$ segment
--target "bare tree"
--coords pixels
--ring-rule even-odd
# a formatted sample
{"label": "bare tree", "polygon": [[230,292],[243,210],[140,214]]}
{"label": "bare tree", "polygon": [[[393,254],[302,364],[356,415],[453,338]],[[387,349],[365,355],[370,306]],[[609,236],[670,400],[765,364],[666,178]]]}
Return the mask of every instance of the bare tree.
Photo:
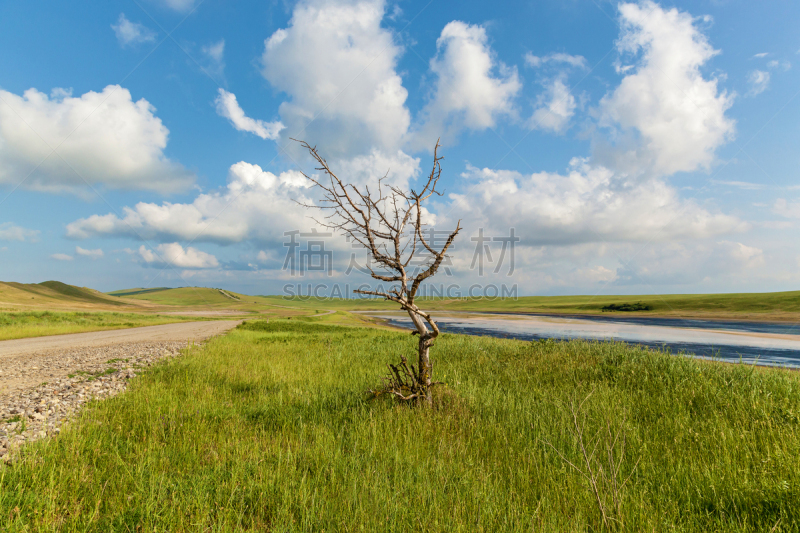
{"label": "bare tree", "polygon": [[[344,234],[365,247],[372,262],[366,266],[375,280],[391,284],[390,289],[358,290],[353,292],[384,298],[397,303],[408,313],[415,327],[413,334],[419,335],[417,366],[409,365],[404,355],[398,365],[389,365],[391,373],[384,379],[384,388],[373,392],[391,394],[404,401],[411,401],[425,405],[432,405],[431,389],[433,385],[430,349],[440,332],[436,322],[416,304],[417,294],[423,282],[435,274],[446,257],[448,250],[461,229],[460,221],[439,250],[431,235],[426,240],[424,203],[433,195],[441,195],[437,188],[441,172],[438,140],[434,152],[432,169],[421,191],[411,190],[407,192],[385,184],[386,175],[378,180],[376,192],[371,191],[368,185],[358,186],[343,180],[334,173],[316,149],[304,141],[298,141],[319,165],[320,178],[304,175],[323,194],[319,205],[301,204],[307,207],[322,210],[326,215],[322,221],[314,219],[322,226]],[[418,264],[421,256],[423,260],[420,268],[413,262],[416,256]]]}

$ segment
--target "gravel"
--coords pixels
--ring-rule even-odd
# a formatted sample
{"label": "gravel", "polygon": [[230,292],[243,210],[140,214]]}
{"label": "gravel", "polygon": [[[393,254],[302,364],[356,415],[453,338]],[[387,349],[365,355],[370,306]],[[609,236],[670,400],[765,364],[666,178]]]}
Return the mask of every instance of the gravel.
{"label": "gravel", "polygon": [[64,422],[74,417],[83,405],[92,400],[108,398],[125,390],[129,380],[148,367],[161,360],[176,357],[188,342],[165,341],[128,343],[102,347],[77,348],[42,354],[34,358],[27,356],[4,359],[0,376],[0,461],[11,462],[15,452],[24,444],[59,433]]}

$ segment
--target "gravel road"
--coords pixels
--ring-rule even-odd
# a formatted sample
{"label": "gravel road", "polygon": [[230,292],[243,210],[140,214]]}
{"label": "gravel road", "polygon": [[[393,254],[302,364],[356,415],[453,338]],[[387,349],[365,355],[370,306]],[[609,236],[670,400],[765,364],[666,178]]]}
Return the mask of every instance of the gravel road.
{"label": "gravel road", "polygon": [[241,320],[181,323],[116,330],[13,340],[0,342],[0,460],[11,461],[13,450],[27,442],[58,433],[61,425],[85,403],[94,398],[99,399],[115,395],[125,389],[127,381],[147,367],[164,358],[177,356],[189,341],[199,343],[213,336],[224,333],[239,324]]}
{"label": "gravel road", "polygon": [[189,322],[103,331],[0,341],[0,365],[5,366],[5,358],[14,356],[27,355],[34,355],[41,352],[74,348],[82,348],[136,342],[185,341],[198,341],[225,332],[239,324],[241,320]]}

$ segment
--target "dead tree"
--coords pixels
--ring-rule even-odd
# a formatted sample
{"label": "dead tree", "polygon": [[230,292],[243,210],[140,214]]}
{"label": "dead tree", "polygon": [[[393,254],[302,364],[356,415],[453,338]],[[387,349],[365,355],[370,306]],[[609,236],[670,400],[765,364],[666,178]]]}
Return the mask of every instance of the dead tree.
{"label": "dead tree", "polygon": [[[365,247],[372,262],[366,266],[375,280],[391,284],[387,290],[354,290],[355,293],[384,298],[396,303],[409,314],[415,328],[414,335],[419,335],[417,366],[409,365],[405,356],[400,354],[400,364],[390,366],[390,373],[384,380],[384,388],[373,392],[390,394],[403,401],[409,401],[428,406],[432,405],[432,366],[429,352],[440,331],[430,314],[419,308],[416,302],[417,294],[423,282],[436,273],[461,228],[460,221],[439,250],[431,237],[426,239],[423,230],[426,226],[423,203],[435,194],[441,196],[437,188],[441,172],[438,140],[434,151],[433,166],[421,191],[404,191],[384,183],[386,175],[377,181],[377,192],[371,191],[368,185],[358,186],[344,181],[333,172],[316,148],[303,141],[298,141],[319,165],[320,177],[304,175],[323,194],[319,205],[301,204],[306,207],[319,209],[325,213],[324,220],[314,220],[322,226],[344,234]],[[421,254],[426,256],[421,268],[414,268],[413,259]]]}

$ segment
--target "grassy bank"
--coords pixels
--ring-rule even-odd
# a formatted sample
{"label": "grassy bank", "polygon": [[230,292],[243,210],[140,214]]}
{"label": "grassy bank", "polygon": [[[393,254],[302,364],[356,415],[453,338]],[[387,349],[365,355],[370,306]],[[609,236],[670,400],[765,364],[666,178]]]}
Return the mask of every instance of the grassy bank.
{"label": "grassy bank", "polygon": [[131,313],[97,312],[62,312],[40,311],[27,311],[25,312],[0,312],[0,340],[6,340],[41,336],[66,334],[164,324],[177,322],[203,320],[203,318],[136,314]]}
{"label": "grassy bank", "polygon": [[585,481],[566,461],[582,465],[570,408],[588,397],[576,418],[587,443],[598,433],[601,451],[590,460],[590,468],[608,467],[607,443],[620,461],[618,482],[630,477],[614,506],[610,485],[599,486],[599,495],[619,531],[796,531],[800,526],[800,378],[794,372],[710,363],[629,348],[621,344],[581,342],[528,342],[446,335],[435,345],[436,375],[450,385],[439,389],[436,410],[424,413],[383,399],[371,400],[362,392],[375,383],[385,364],[414,349],[414,338],[403,333],[317,324],[310,319],[252,322],[136,379],[126,394],[94,405],[61,437],[29,446],[14,467],[0,467],[0,529],[11,531],[478,531],[603,531],[602,514]]}
{"label": "grassy bank", "polygon": [[[639,316],[684,317],[785,322],[800,322],[800,291],[769,293],[707,294],[544,296],[528,296],[516,298],[451,298],[445,297],[421,298],[426,309],[444,311],[572,314],[590,315],[611,313],[615,316]],[[285,305],[300,307],[322,307],[345,310],[396,310],[396,304],[382,300],[361,298],[337,299],[297,298],[286,300],[276,297],[269,297],[274,301],[281,301]]]}

